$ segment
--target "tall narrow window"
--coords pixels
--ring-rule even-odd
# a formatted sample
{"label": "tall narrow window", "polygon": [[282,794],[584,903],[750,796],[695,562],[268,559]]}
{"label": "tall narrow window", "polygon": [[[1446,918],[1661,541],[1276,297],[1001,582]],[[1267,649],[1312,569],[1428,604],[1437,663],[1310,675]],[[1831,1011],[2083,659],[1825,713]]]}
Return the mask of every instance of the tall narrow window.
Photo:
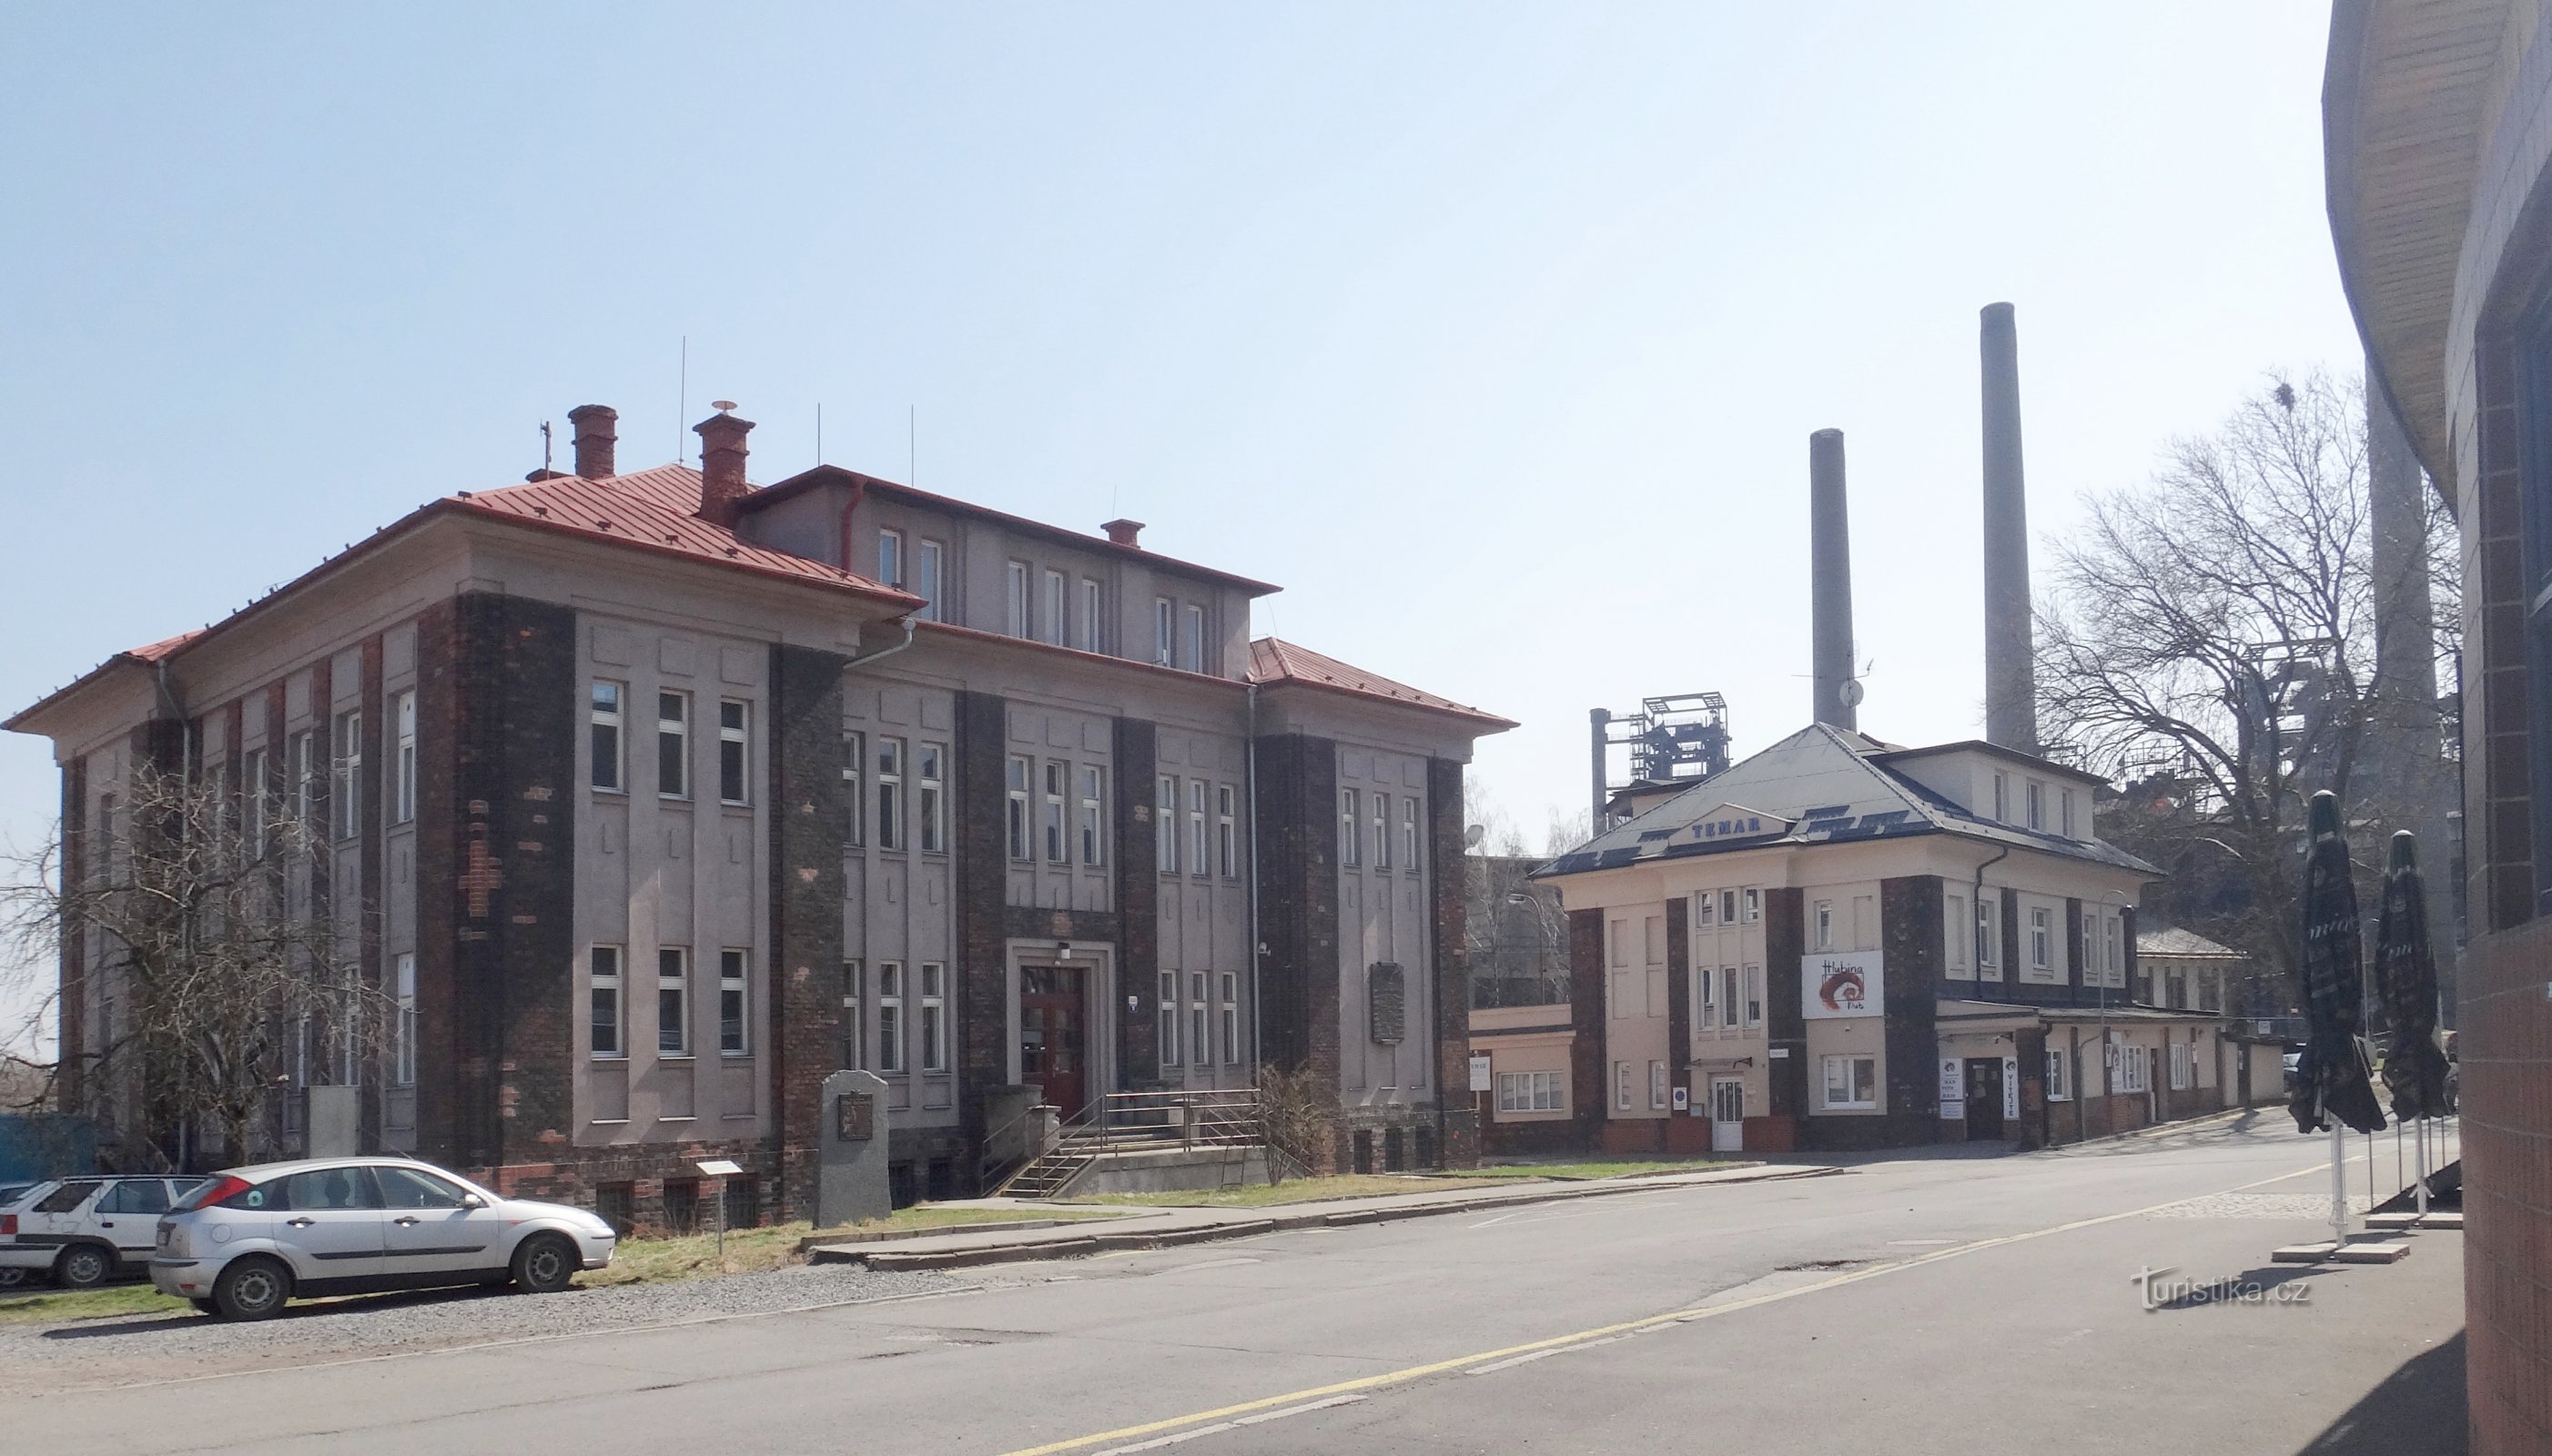
{"label": "tall narrow window", "polygon": [[658,950],[659,967],[657,1002],[658,1014],[658,1051],[660,1056],[681,1057],[690,1055],[688,970],[688,950],[681,948],[665,947]]}
{"label": "tall narrow window", "polygon": [[1391,798],[1389,794],[1377,791],[1372,797],[1371,839],[1372,843],[1372,867],[1380,872],[1392,869],[1392,853],[1390,811]]}
{"label": "tall narrow window", "polygon": [[1105,864],[1105,771],[1102,767],[1085,765],[1080,770],[1080,823],[1081,863],[1088,868]]}
{"label": "tall narrow window", "polygon": [[922,1042],[922,1071],[935,1073],[948,1071],[948,1044],[945,999],[945,969],[942,963],[923,963],[919,966],[921,1005],[920,1031]]}
{"label": "tall narrow window", "polygon": [[906,1068],[906,1051],[902,1012],[904,1007],[904,968],[900,962],[880,962],[878,966],[878,1007],[877,1018],[879,1071],[888,1074],[903,1074]]}
{"label": "tall narrow window", "polygon": [[1629,1111],[1632,1105],[1632,1064],[1628,1061],[1618,1061],[1614,1063],[1615,1075],[1615,1101],[1618,1110]]}
{"label": "tall narrow window", "polygon": [[681,798],[689,795],[689,695],[681,692],[659,692],[658,790],[661,797]]}
{"label": "tall narrow window", "polygon": [[1724,967],[1721,971],[1721,1024],[1723,1029],[1738,1027],[1741,1011],[1741,973],[1737,967]]}
{"label": "tall narrow window", "polygon": [[1834,909],[1831,900],[1819,900],[1814,903],[1811,916],[1812,928],[1812,950],[1824,952],[1833,950],[1833,931]]}
{"label": "tall narrow window", "polygon": [[864,843],[864,823],[868,807],[862,789],[865,759],[865,734],[855,730],[844,730],[841,736],[841,773],[843,799],[846,809],[846,844],[856,846]]}
{"label": "tall narrow window", "polygon": [[1030,799],[1031,760],[1024,756],[1010,756],[1007,764],[1007,845],[1010,858],[1023,861],[1033,858]]}
{"label": "tall narrow window", "polygon": [[1200,878],[1212,874],[1212,865],[1207,808],[1209,785],[1205,780],[1193,780],[1188,784],[1188,815],[1190,862],[1193,873]]}
{"label": "tall narrow window", "polygon": [[617,1058],[627,1056],[622,993],[622,952],[619,946],[595,945],[589,951],[589,1053],[596,1058]]}
{"label": "tall narrow window", "polygon": [[364,781],[363,716],[359,709],[336,714],[334,725],[332,803],[335,819],[335,836],[340,839],[352,839],[362,831],[362,789]]}
{"label": "tall narrow window", "polygon": [[395,738],[392,765],[391,807],[393,824],[405,824],[414,821],[417,798],[417,709],[415,692],[411,689],[396,694],[391,702]]}
{"label": "tall narrow window", "polygon": [[1067,620],[1068,616],[1067,578],[1064,572],[1048,568],[1042,574],[1042,616],[1040,641],[1059,646],[1068,644]]}
{"label": "tall narrow window", "polygon": [[749,705],[741,700],[721,699],[719,706],[719,796],[723,803],[740,804],[749,801]]}
{"label": "tall narrow window", "polygon": [[242,826],[247,856],[251,862],[263,860],[267,852],[268,809],[270,800],[266,749],[247,750],[243,757],[242,780]]}
{"label": "tall narrow window", "polygon": [[1080,583],[1081,610],[1078,624],[1077,645],[1084,651],[1098,653],[1102,651],[1103,633],[1103,596],[1101,583],[1096,578],[1082,577]]}
{"label": "tall narrow window", "polygon": [[1717,1012],[1719,1001],[1717,993],[1718,976],[1711,967],[1699,967],[1694,970],[1694,1000],[1699,1008],[1695,1021],[1700,1028],[1715,1030],[1719,1024]]}
{"label": "tall narrow window", "polygon": [[1209,973],[1195,971],[1190,978],[1190,1041],[1195,1064],[1202,1068],[1212,1064],[1211,1013],[1208,1001]]}
{"label": "tall narrow window", "polygon": [[880,849],[899,850],[906,848],[904,806],[904,740],[882,736],[877,741],[876,775],[877,822],[877,841]]}
{"label": "tall narrow window", "polygon": [[1739,891],[1733,888],[1720,891],[1720,919],[1723,924],[1734,925],[1739,924]]}
{"label": "tall narrow window", "polygon": [[290,800],[294,834],[314,838],[322,827],[315,822],[322,790],[317,734],[313,730],[304,729],[293,734],[290,741],[292,785]]}
{"label": "tall narrow window", "polygon": [[841,1021],[844,1041],[843,1064],[846,1068],[867,1069],[873,1060],[866,1041],[867,1004],[862,962],[846,959],[842,964]]}
{"label": "tall narrow window", "polygon": [[1718,921],[1717,894],[1706,890],[1693,897],[1693,907],[1694,923],[1697,928],[1714,928]]}
{"label": "tall narrow window", "polygon": [[1761,915],[1762,892],[1759,887],[1748,887],[1742,891],[1741,911],[1743,923],[1751,924],[1759,922]]}
{"label": "tall narrow window", "polygon": [[944,621],[942,576],[945,548],[941,542],[925,538],[916,543],[914,579],[911,588],[914,594],[923,597],[926,604],[918,614],[925,620]]}
{"label": "tall narrow window", "polygon": [[1220,1003],[1223,1059],[1226,1065],[1236,1065],[1241,1060],[1239,1046],[1239,1017],[1237,993],[1237,973],[1224,972],[1220,975]]}
{"label": "tall narrow window", "polygon": [[1970,972],[1974,937],[1967,911],[1967,899],[1965,895],[1949,894],[1945,902],[1945,923],[1947,927],[1947,969],[1954,974]]}
{"label": "tall narrow window", "polygon": [[1993,818],[2000,822],[2009,822],[2007,775],[1998,772],[1993,774],[1991,781],[1992,793]]}
{"label": "tall narrow window", "polygon": [[904,584],[904,538],[900,531],[880,530],[878,538],[878,579],[882,584],[902,588]]}
{"label": "tall narrow window", "polygon": [[1178,780],[1171,776],[1160,776],[1156,784],[1155,816],[1157,869],[1160,873],[1173,874],[1178,872],[1180,836],[1178,831],[1177,816],[1179,798]]}
{"label": "tall narrow window", "polygon": [[2053,949],[2052,913],[2047,907],[2032,907],[2029,912],[2031,966],[2033,970],[2044,972],[2052,969]]}
{"label": "tall narrow window", "polygon": [[1173,601],[1166,597],[1158,597],[1155,603],[1155,628],[1154,661],[1158,666],[1167,667],[1172,666],[1174,649],[1173,628]]}
{"label": "tall narrow window", "polygon": [[1339,853],[1342,866],[1352,868],[1359,865],[1359,847],[1361,832],[1359,821],[1359,794],[1357,789],[1340,789],[1339,812]]}
{"label": "tall narrow window", "polygon": [[1224,782],[1217,787],[1217,858],[1219,874],[1227,879],[1238,878],[1238,856],[1236,814],[1236,787]]}
{"label": "tall narrow window", "polygon": [[2026,826],[2034,830],[2043,828],[2043,786],[2038,780],[2030,780],[2024,783],[2024,798]]}
{"label": "tall narrow window", "polygon": [[1743,978],[1746,997],[1745,1014],[1745,1026],[1757,1027],[1763,1023],[1763,992],[1764,983],[1762,969],[1759,965],[1750,965],[1744,968]]}
{"label": "tall narrow window", "polygon": [[1413,795],[1402,798],[1403,869],[1407,874],[1418,874],[1421,868],[1421,849],[1422,835],[1419,797]]}
{"label": "tall narrow window", "polygon": [[413,953],[401,953],[394,961],[393,988],[395,1001],[392,1034],[391,1079],[394,1086],[409,1087],[416,1083],[418,1035],[416,976],[416,961]]}
{"label": "tall narrow window", "polygon": [[1165,970],[1159,974],[1158,997],[1156,1012],[1160,1064],[1165,1067],[1180,1066],[1179,1048],[1178,972]]}
{"label": "tall narrow window", "polygon": [[2060,790],[2060,832],[2067,838],[2075,837],[2074,790],[2068,787]]}
{"label": "tall narrow window", "polygon": [[924,742],[916,748],[916,791],[915,814],[920,850],[929,853],[946,852],[944,793],[945,745]]}
{"label": "tall narrow window", "polygon": [[1989,889],[1977,897],[1975,920],[1976,962],[1981,976],[1999,980],[1999,938],[1998,895]]}
{"label": "tall narrow window", "polygon": [[1649,1076],[1649,1104],[1652,1110],[1666,1108],[1669,1098],[1669,1077],[1667,1065],[1663,1060],[1652,1060],[1648,1062]]}
{"label": "tall narrow window", "polygon": [[1031,634],[1030,568],[1025,562],[1012,560],[1006,565],[1006,631],[1014,638],[1027,639]]}
{"label": "tall narrow window", "polygon": [[1181,666],[1191,672],[1205,672],[1207,666],[1205,609],[1200,605],[1190,604],[1185,607],[1183,618],[1183,649]]}
{"label": "tall narrow window", "polygon": [[749,952],[741,949],[725,949],[720,954],[719,1020],[720,1050],[723,1055],[740,1056],[748,1053],[748,976]]}
{"label": "tall narrow window", "polygon": [[1043,764],[1041,824],[1045,861],[1057,865],[1069,863],[1066,827],[1066,777],[1069,767],[1061,760],[1048,760]]}

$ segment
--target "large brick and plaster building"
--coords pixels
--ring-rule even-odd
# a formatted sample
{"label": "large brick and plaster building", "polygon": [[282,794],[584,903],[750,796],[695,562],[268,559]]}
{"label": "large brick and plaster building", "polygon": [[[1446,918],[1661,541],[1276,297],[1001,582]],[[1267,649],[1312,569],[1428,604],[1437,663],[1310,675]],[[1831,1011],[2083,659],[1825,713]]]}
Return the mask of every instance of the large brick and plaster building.
{"label": "large brick and plaster building", "polygon": [[2096,1136],[2225,1106],[2226,1055],[2213,1014],[2136,999],[2135,905],[2154,869],[2096,838],[2096,778],[2029,754],[1976,741],[1910,750],[1821,722],[1685,790],[1642,800],[1636,814],[1539,872],[1565,903],[1570,1004],[1475,1010],[1473,1029],[1498,1081],[1487,1131],[1491,1149],[1843,1149],[1991,1138],[2033,1146]]}
{"label": "large brick and plaster building", "polygon": [[2490,1454],[2552,1450],[2552,7],[2541,0],[2339,0],[2334,9],[2324,94],[2327,200],[2343,282],[2367,346],[2371,391],[2382,396],[2460,525],[2463,560],[2464,886],[2469,938],[2457,981],[2471,1449]]}
{"label": "large brick and plaster building", "polygon": [[[1145,551],[1125,520],[1087,536],[829,467],[757,490],[745,481],[747,422],[724,412],[699,425],[702,464],[616,473],[613,411],[576,410],[576,471],[436,500],[208,630],[119,656],[9,721],[54,742],[69,849],[113,810],[120,780],[149,757],[306,806],[331,831],[303,875],[363,965],[413,1016],[414,1057],[334,1072],[320,1056],[295,1079],[352,1085],[354,1146],[411,1151],[516,1188],[599,1202],[640,1222],[686,1222],[695,1159],[728,1156],[747,1167],[751,1209],[803,1216],[820,1081],[846,1065],[887,1079],[895,1165],[906,1196],[963,1192],[979,1181],[988,1127],[1039,1089],[1066,1116],[1117,1090],[1249,1088],[1264,1065],[1312,1070],[1340,1105],[1332,1146],[1303,1150],[1318,1163],[1469,1157],[1459,814],[1471,741],[1506,721],[1248,631],[1251,600],[1275,587]],[[118,1032],[93,948],[65,947],[60,1034],[67,1069]],[[298,1088],[277,1098],[276,1147],[321,1145]],[[118,1090],[74,1083],[80,1105],[112,1111]]]}

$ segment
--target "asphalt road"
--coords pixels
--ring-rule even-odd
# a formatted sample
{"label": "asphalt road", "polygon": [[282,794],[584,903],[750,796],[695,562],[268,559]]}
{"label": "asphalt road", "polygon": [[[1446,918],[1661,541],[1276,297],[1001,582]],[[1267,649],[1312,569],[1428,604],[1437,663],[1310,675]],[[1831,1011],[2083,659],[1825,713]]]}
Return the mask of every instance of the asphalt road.
{"label": "asphalt road", "polygon": [[[157,1382],[0,1396],[0,1426],[15,1449],[347,1452],[614,1448],[917,1452],[1662,1451],[1667,1449],[2139,1452],[2459,1449],[2461,1290],[2458,1235],[2425,1233],[2402,1265],[2300,1273],[2268,1265],[2272,1246],[2311,1236],[2328,1192],[2323,1148],[2263,1115],[2256,1124],[2039,1155],[1875,1161],[1824,1179],[1648,1194],[981,1272],[970,1286],[899,1300]],[[2137,1274],[2169,1266],[2176,1278],[2252,1280],[2270,1291],[2262,1300],[2144,1309]]]}

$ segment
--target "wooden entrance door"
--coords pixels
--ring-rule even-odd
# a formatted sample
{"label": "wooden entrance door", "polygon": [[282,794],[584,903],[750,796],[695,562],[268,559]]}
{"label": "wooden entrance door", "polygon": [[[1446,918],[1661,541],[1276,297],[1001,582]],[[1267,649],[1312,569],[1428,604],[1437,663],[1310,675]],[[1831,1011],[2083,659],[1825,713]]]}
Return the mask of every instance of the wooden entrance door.
{"label": "wooden entrance door", "polygon": [[2003,1115],[2003,1064],[2000,1058],[1973,1058],[1966,1060],[1967,1111],[1967,1136],[1972,1139],[1999,1139],[2004,1136]]}
{"label": "wooden entrance door", "polygon": [[1082,1111],[1087,1099],[1086,1028],[1087,1012],[1083,971],[1077,968],[1027,967],[1020,972],[1021,1081],[1041,1087],[1043,1101],[1057,1107],[1066,1120]]}

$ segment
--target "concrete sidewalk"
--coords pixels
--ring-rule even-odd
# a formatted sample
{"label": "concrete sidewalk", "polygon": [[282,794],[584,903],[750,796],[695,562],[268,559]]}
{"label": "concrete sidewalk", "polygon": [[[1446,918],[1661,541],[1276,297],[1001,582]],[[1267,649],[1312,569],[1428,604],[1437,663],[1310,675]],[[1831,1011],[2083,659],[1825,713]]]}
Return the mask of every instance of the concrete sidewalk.
{"label": "concrete sidewalk", "polygon": [[[1167,1207],[1105,1220],[1064,1221],[1033,1228],[964,1229],[892,1239],[807,1245],[809,1262],[855,1262],[880,1270],[932,1270],[1031,1260],[1080,1257],[1107,1251],[1169,1247],[1312,1226],[1342,1226],[1699,1186],[1746,1184],[1831,1176],[1847,1171],[1833,1166],[1785,1164],[1695,1172],[1336,1198],[1257,1207]],[[961,1206],[1019,1209],[1023,1222],[1066,1206],[1026,1199],[991,1198],[965,1201]]]}

